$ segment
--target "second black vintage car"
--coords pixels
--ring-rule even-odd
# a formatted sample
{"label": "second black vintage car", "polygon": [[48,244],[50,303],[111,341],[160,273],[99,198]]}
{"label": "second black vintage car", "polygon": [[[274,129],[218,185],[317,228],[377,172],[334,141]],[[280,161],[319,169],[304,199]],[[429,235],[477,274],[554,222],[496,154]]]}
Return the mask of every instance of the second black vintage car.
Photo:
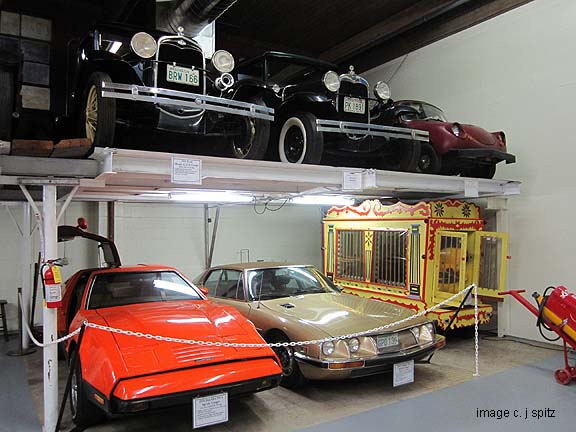
{"label": "second black vintage car", "polygon": [[[420,154],[420,141],[428,142],[428,133],[403,127],[395,127],[380,123],[370,109],[379,102],[386,101],[391,95],[385,82],[378,82],[371,90],[366,79],[355,73],[352,66],[347,73],[339,75],[335,64],[299,55],[272,51],[240,64],[236,69],[237,80],[263,86],[261,94],[266,105],[275,108],[275,119],[270,146],[274,156],[283,162],[316,164],[327,157],[334,157],[337,163],[365,166],[373,168],[412,171],[416,169]],[[243,94],[233,86],[228,92],[235,94]]]}
{"label": "second black vintage car", "polygon": [[270,122],[273,118],[273,109],[265,106],[257,91],[242,94],[242,98],[226,92],[234,83],[232,72],[235,65],[234,57],[225,50],[216,51],[208,60],[198,42],[184,34],[184,29],[180,27],[177,35],[153,30],[147,31],[123,25],[106,24],[95,27],[85,38],[71,44],[69,57],[67,115],[76,121],[80,133],[92,140],[95,147],[113,146],[117,126],[136,127],[187,134],[190,139],[180,152],[194,152],[194,146],[198,144],[193,137],[218,136],[226,138],[229,143],[229,155],[238,158],[261,159],[266,152],[270,131]]}

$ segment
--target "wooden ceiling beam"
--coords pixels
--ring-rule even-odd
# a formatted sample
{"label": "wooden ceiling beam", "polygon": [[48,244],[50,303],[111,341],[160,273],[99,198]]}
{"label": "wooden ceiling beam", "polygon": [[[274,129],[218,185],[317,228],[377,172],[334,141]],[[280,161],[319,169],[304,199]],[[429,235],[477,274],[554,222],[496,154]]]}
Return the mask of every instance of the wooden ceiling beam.
{"label": "wooden ceiling beam", "polygon": [[380,43],[444,13],[471,0],[422,0],[411,6],[352,37],[344,42],[322,53],[320,57],[321,59],[337,63],[355,55],[359,52],[366,50]]}
{"label": "wooden ceiling beam", "polygon": [[464,7],[452,11],[446,16],[439,17],[393,38],[356,55],[348,60],[355,65],[357,72],[363,72],[430,44],[459,32],[492,18],[528,3],[534,0],[475,0]]}

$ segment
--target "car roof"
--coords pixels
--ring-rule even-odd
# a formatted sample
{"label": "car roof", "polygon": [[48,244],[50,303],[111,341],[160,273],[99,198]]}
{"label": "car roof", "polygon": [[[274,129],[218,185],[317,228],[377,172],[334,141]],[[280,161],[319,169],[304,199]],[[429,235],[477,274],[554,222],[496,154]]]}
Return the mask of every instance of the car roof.
{"label": "car roof", "polygon": [[314,65],[322,66],[332,70],[337,70],[338,66],[336,64],[303,55],[277,51],[267,51],[260,55],[242,62],[237,67],[242,67],[256,62],[263,59],[268,58],[276,58],[290,60],[294,60],[303,63]]}
{"label": "car roof", "polygon": [[397,100],[393,103],[400,104],[407,103],[407,104],[411,103],[420,104],[425,104],[433,107],[441,111],[443,111],[442,109],[435,105],[431,103],[425,101],[417,100],[413,100],[408,99],[404,100]]}
{"label": "car roof", "polygon": [[259,262],[236,263],[217,266],[211,268],[210,270],[221,269],[230,269],[242,271],[246,270],[259,269],[277,268],[288,267],[312,267],[312,264],[298,264],[286,262],[264,261],[257,261]]}

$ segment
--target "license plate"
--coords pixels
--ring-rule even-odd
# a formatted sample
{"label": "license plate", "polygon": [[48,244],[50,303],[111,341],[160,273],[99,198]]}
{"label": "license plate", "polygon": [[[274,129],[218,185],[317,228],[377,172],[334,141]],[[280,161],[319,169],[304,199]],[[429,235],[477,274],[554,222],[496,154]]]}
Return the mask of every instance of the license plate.
{"label": "license plate", "polygon": [[394,334],[385,335],[381,335],[377,336],[376,340],[377,348],[380,349],[396,346],[399,344],[398,334],[396,333],[392,333]]}
{"label": "license plate", "polygon": [[365,114],[365,100],[357,98],[349,97],[344,97],[344,112],[361,114]]}
{"label": "license plate", "polygon": [[168,82],[170,82],[188,85],[195,86],[200,86],[200,78],[199,71],[194,69],[179,67],[180,66],[167,65],[166,78]]}
{"label": "license plate", "polygon": [[414,360],[410,360],[405,362],[394,364],[393,375],[393,386],[395,387],[407,384],[414,382]]}
{"label": "license plate", "polygon": [[193,429],[221,423],[228,421],[228,393],[219,393],[208,396],[193,398]]}

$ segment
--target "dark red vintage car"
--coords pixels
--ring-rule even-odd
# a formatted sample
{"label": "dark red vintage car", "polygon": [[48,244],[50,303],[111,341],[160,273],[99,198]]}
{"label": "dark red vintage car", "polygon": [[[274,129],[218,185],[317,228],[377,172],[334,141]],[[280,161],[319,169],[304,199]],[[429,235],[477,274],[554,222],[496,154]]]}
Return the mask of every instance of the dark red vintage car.
{"label": "dark red vintage car", "polygon": [[489,132],[477,126],[448,121],[440,108],[426,102],[411,100],[392,101],[384,106],[382,113],[387,122],[429,132],[430,143],[422,143],[420,160],[418,164],[418,171],[426,173],[454,175],[483,178],[494,178],[497,163],[504,161],[508,164],[516,162],[516,156],[507,152],[505,135],[503,131]]}

